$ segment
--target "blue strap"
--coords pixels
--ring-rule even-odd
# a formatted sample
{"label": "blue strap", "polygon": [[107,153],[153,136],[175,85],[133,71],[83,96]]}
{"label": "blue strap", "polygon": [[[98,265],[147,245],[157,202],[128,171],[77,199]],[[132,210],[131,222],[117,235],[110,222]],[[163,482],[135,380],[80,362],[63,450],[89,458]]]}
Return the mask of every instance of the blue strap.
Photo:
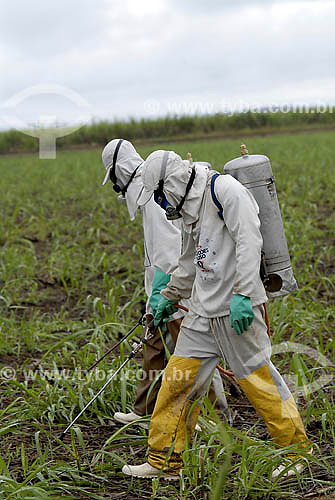
{"label": "blue strap", "polygon": [[218,200],[215,194],[214,185],[215,187],[215,181],[220,174],[217,173],[213,175],[211,179],[211,194],[213,201],[218,209],[218,214],[221,219],[224,220],[223,215],[223,208],[219,201]]}

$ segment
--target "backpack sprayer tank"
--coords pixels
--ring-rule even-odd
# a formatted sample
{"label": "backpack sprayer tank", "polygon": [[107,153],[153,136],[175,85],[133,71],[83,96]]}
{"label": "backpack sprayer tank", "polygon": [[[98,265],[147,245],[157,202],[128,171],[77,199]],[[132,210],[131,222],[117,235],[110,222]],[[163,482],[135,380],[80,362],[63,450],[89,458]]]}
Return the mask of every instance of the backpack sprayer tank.
{"label": "backpack sprayer tank", "polygon": [[249,155],[245,145],[241,145],[241,157],[232,160],[225,164],[224,169],[224,173],[231,175],[249,189],[256,200],[260,210],[259,215],[261,224],[260,229],[263,239],[263,247],[261,269],[261,275],[266,291],[270,297],[276,297],[285,295],[297,289],[297,284],[293,274],[277,196],[274,179],[269,158],[263,155]]}

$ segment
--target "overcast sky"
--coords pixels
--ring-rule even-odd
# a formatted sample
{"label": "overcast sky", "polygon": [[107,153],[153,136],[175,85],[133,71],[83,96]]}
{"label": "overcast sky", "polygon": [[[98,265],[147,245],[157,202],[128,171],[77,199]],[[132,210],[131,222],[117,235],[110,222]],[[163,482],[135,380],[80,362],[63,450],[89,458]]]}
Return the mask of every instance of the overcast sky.
{"label": "overcast sky", "polygon": [[0,0],[0,128],[8,127],[9,120],[17,118],[29,123],[64,122],[88,118],[113,120],[134,117],[150,118],[169,114],[210,113],[260,107],[310,104],[335,104],[335,78],[334,61],[335,39],[335,1],[317,0],[91,0]]}

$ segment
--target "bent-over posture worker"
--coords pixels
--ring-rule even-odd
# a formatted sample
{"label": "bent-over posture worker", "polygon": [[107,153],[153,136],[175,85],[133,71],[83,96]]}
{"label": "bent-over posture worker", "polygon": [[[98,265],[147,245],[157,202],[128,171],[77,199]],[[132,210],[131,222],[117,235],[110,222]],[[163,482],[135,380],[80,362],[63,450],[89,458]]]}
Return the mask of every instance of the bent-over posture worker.
{"label": "bent-over posture worker", "polygon": [[[182,217],[183,227],[182,231],[183,249],[178,265],[162,295],[155,317],[155,324],[159,323],[164,316],[173,312],[175,303],[190,297],[189,311],[183,321],[175,350],[168,363],[151,420],[148,443],[149,447],[148,462],[137,466],[125,465],[122,470],[126,474],[141,477],[155,477],[162,473],[162,477],[176,478],[181,468],[186,434],[192,434],[199,412],[199,401],[218,361],[224,357],[230,366],[244,392],[256,410],[263,418],[272,438],[281,446],[296,445],[301,448],[308,445],[305,430],[292,395],[283,379],[270,360],[271,346],[262,314],[262,304],[268,300],[259,274],[262,243],[257,203],[251,193],[230,175],[219,175],[214,185],[215,194],[223,208],[223,220],[219,216],[211,194],[211,179],[215,172],[196,165],[187,166],[175,152],[157,151],[149,155],[142,168],[143,190],[137,203],[143,206],[152,201],[153,192],[156,201],[167,210],[167,215],[179,213]],[[282,465],[273,472],[273,478],[285,469]]]}
{"label": "bent-over posture worker", "polygon": [[[156,312],[158,303],[161,298],[160,292],[169,282],[172,271],[176,269],[181,250],[181,233],[179,220],[175,224],[166,219],[164,210],[158,207],[152,198],[141,210],[144,236],[145,265],[145,291],[148,298],[147,307],[147,317],[149,321]],[[143,160],[134,147],[129,141],[121,139],[114,139],[107,144],[102,153],[102,159],[106,172],[103,185],[111,180],[114,190],[120,194],[119,199],[127,203],[130,220],[134,221],[138,208],[137,199],[143,187],[141,176],[141,171]],[[158,328],[153,338],[149,340],[143,351],[142,377],[137,387],[137,392],[133,410],[127,413],[116,412],[113,417],[118,421],[125,424],[135,421],[144,415],[152,413],[160,385],[159,380],[152,386],[159,372],[165,368],[166,364],[165,348]],[[172,315],[166,325],[168,333],[165,337],[165,341],[170,351],[173,351],[179,331],[180,325],[185,312],[180,310]],[[222,381],[218,372],[216,370],[213,385],[215,392],[211,390],[211,400],[217,400],[219,408],[225,411],[226,403]],[[180,303],[188,306],[188,300]]]}

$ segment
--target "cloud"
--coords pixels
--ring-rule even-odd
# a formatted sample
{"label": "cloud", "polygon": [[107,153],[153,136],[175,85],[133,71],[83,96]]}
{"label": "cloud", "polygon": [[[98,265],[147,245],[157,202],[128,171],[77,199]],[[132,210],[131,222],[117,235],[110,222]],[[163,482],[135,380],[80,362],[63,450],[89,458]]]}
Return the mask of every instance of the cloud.
{"label": "cloud", "polygon": [[12,0],[2,5],[0,23],[1,43],[6,44],[13,54],[29,54],[31,58],[48,56],[53,57],[64,53],[67,49],[75,47],[86,48],[97,36],[104,23],[103,12],[104,0],[94,3],[89,0],[57,0],[57,2],[45,2],[38,0],[30,0],[28,4],[23,0]]}
{"label": "cloud", "polygon": [[[185,0],[141,0],[100,0],[96,3],[89,0],[60,0],[53,3],[34,0],[30,2],[12,0],[3,6],[0,22],[0,63],[6,76],[0,90],[0,102],[27,87],[44,83],[58,84],[75,90],[90,102],[97,117],[151,116],[148,103],[161,114],[169,113],[173,105],[199,103],[214,110],[226,103],[234,104],[240,100],[265,103],[275,99],[305,99],[312,100],[331,98],[335,83],[331,63],[335,38],[332,23],[335,13],[333,2],[321,1],[252,0],[228,2],[212,0],[208,2]],[[44,99],[31,101],[31,112],[44,113],[48,106]],[[48,108],[62,110],[59,103],[55,98]]]}
{"label": "cloud", "polygon": [[316,4],[323,5],[328,0],[225,0],[213,0],[209,1],[205,0],[184,0],[181,2],[177,0],[171,0],[170,4],[176,10],[190,13],[192,15],[199,13],[202,15],[210,15],[232,10],[239,10],[241,11],[246,8],[257,7],[268,9],[279,4],[285,7],[286,4]]}

